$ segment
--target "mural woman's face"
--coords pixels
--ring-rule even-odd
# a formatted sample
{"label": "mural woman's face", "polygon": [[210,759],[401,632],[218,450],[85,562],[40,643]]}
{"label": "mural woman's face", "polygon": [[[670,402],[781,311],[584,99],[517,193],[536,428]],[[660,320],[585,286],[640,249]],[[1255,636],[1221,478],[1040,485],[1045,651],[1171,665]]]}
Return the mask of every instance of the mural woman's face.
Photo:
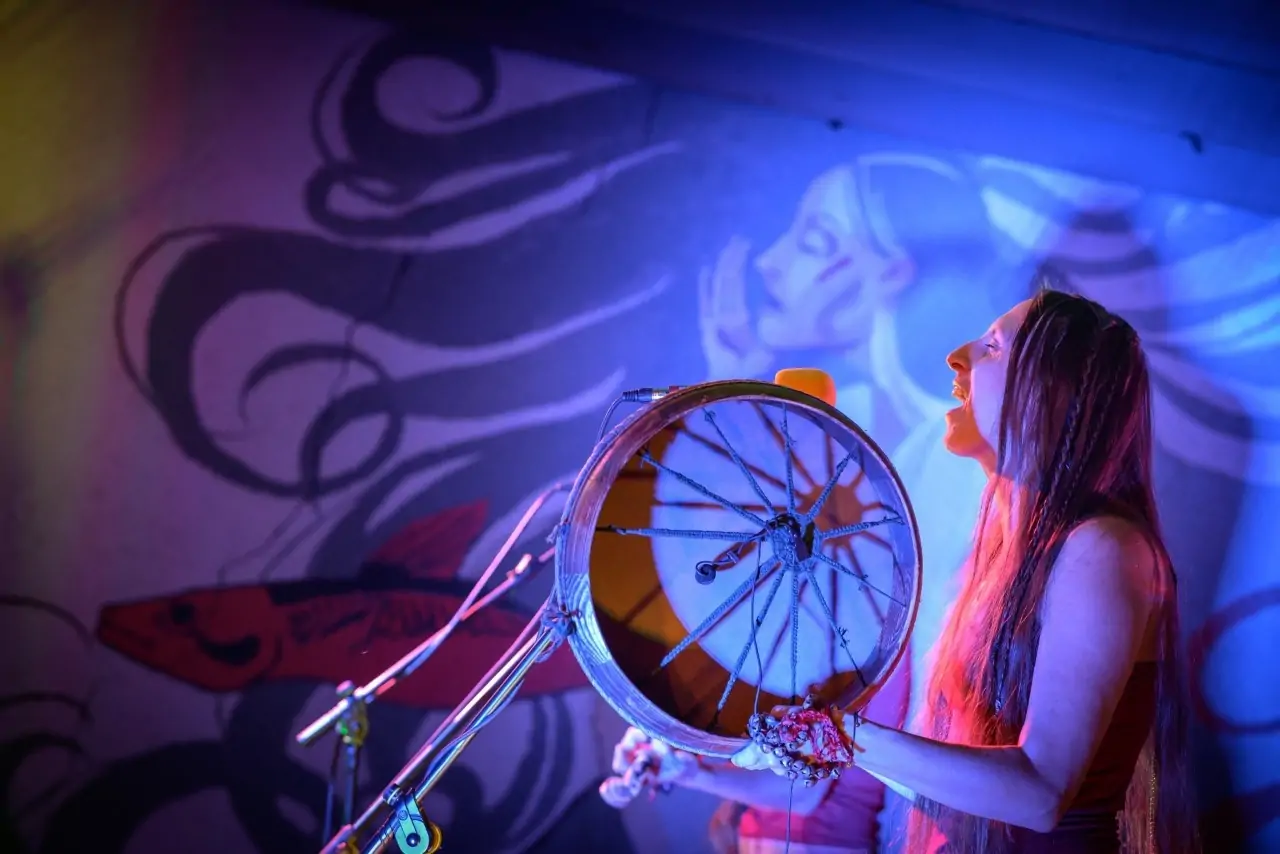
{"label": "mural woman's face", "polygon": [[876,310],[910,280],[911,263],[904,259],[889,259],[874,248],[861,212],[853,170],[843,166],[826,172],[813,181],[803,197],[792,227],[754,261],[765,283],[766,300],[756,330],[761,343],[768,349],[831,348],[855,348],[867,342]]}

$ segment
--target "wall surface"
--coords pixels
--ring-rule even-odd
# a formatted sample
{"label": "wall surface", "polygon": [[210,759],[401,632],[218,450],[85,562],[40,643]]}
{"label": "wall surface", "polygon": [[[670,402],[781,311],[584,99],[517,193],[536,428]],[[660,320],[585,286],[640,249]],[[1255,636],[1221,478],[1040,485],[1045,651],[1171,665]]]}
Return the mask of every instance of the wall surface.
{"label": "wall surface", "polygon": [[1280,6],[1263,0],[1237,0],[1209,5],[1191,0],[1086,0],[1076,3],[1000,0],[549,0],[534,5],[513,0],[438,0],[430,5],[406,0],[320,0],[327,5],[380,16],[387,21],[626,74],[672,87],[770,108],[843,126],[902,136],[940,147],[978,151],[1182,195],[1280,215]]}
{"label": "wall surface", "polygon": [[[1280,674],[1272,656],[1280,582],[1272,524],[1280,513],[1280,395],[1273,366],[1280,342],[1280,221],[1209,201],[1172,197],[973,151],[950,150],[665,89],[651,83],[350,17],[274,4],[134,3],[26,3],[0,24],[0,170],[0,447],[0,643],[0,733],[1,849],[58,854],[92,845],[102,852],[304,852],[316,850],[330,744],[299,750],[290,735],[329,705],[338,681],[368,679],[448,616],[537,492],[576,471],[592,447],[603,409],[622,388],[760,375],[797,363],[825,367],[840,383],[840,405],[890,453],[912,496],[925,544],[927,585],[916,637],[916,665],[935,633],[970,529],[979,473],[937,447],[951,380],[942,357],[1023,295],[1029,271],[1046,258],[1142,332],[1154,374],[1160,505],[1178,569],[1200,731],[1199,772],[1217,851],[1280,849]],[[614,814],[594,794],[623,725],[562,650],[477,740],[427,804],[455,852],[639,850],[696,851],[714,802],[694,795],[663,797]],[[373,707],[361,802],[375,796],[485,669],[546,592],[545,576]],[[535,549],[555,518],[547,512],[523,546]]]}

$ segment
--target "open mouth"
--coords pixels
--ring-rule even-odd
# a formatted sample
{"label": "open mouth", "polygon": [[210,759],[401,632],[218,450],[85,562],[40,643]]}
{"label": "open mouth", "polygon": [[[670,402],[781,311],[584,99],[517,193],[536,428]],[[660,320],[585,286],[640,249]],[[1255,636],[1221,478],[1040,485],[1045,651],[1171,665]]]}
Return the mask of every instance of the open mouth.
{"label": "open mouth", "polygon": [[953,383],[952,392],[952,397],[958,400],[963,405],[967,405],[969,402],[969,394],[967,390],[963,388],[957,383]]}

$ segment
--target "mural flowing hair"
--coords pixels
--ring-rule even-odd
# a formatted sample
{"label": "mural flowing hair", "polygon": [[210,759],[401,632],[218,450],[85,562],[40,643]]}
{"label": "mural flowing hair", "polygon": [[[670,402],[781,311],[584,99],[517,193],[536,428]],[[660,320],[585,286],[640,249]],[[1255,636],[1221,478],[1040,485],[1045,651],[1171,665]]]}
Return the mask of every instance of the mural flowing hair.
{"label": "mural flowing hair", "polygon": [[[1125,517],[1145,531],[1170,584],[1161,616],[1156,717],[1129,786],[1119,829],[1124,850],[1138,854],[1197,854],[1199,842],[1188,772],[1188,707],[1185,701],[1176,604],[1176,579],[1163,544],[1152,486],[1152,435],[1149,370],[1134,328],[1089,299],[1046,287],[1037,294],[1013,343],[999,430],[996,469],[1016,476],[992,478],[979,517],[971,570],[938,643],[924,711],[924,731],[941,740],[987,746],[1016,744],[1027,713],[1046,589],[1054,558],[1068,533],[1086,519],[1105,513]],[[918,797],[909,822],[909,851],[923,851],[934,826],[946,829],[950,853],[981,854],[1010,850],[1010,827],[955,811]],[[1006,509],[1016,500],[1025,508],[1014,526]],[[1019,495],[1008,494],[1012,481],[1035,486]]]}

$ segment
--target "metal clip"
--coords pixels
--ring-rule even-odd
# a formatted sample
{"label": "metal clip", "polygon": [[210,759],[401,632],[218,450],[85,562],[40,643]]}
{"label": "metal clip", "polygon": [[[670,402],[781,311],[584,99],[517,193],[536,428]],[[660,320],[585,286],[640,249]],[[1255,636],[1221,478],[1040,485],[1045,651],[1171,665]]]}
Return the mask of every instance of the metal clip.
{"label": "metal clip", "polygon": [[394,838],[402,854],[433,854],[442,846],[442,833],[438,826],[424,817],[415,799],[411,796],[402,797],[394,805],[396,824]]}

